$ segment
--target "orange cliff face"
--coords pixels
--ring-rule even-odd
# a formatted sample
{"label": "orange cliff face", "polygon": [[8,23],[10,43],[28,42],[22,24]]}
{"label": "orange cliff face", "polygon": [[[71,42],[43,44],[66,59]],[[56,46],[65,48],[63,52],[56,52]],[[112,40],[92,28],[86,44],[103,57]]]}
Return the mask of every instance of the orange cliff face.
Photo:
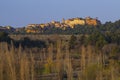
{"label": "orange cliff face", "polygon": [[96,26],[100,24],[100,21],[97,19],[95,19],[88,17],[85,19],[86,25],[89,25]]}
{"label": "orange cliff face", "polygon": [[65,23],[66,24],[70,26],[72,28],[74,28],[75,25],[85,25],[85,20],[78,18],[72,18],[74,19],[69,19],[64,21]]}

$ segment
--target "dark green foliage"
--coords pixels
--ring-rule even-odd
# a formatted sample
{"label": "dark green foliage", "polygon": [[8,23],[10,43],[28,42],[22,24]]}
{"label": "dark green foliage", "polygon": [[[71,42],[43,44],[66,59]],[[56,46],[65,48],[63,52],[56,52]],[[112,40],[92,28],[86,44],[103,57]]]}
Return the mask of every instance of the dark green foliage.
{"label": "dark green foliage", "polygon": [[102,33],[98,32],[94,32],[96,33],[92,33],[88,38],[88,42],[87,43],[95,46],[100,48],[104,46],[104,45],[108,43],[105,37]]}
{"label": "dark green foliage", "polygon": [[4,32],[0,32],[0,42],[6,42],[10,43],[11,39],[12,40],[8,35],[8,33]]}
{"label": "dark green foliage", "polygon": [[76,43],[77,39],[77,37],[73,35],[72,35],[69,42],[69,48],[71,49],[75,48]]}
{"label": "dark green foliage", "polygon": [[0,38],[7,37],[8,35],[8,33],[4,32],[0,32]]}
{"label": "dark green foliage", "polygon": [[116,32],[112,32],[112,34],[110,31],[109,33],[105,33],[105,36],[107,40],[109,43],[113,43],[120,44],[120,33]]}
{"label": "dark green foliage", "polygon": [[30,38],[26,37],[22,39],[17,41],[14,41],[14,45],[17,47],[19,47],[20,44],[23,48],[28,47],[26,48],[31,48],[35,47],[42,48],[46,47],[46,43],[44,41],[40,40],[31,40]]}
{"label": "dark green foliage", "polygon": [[15,41],[17,40],[12,40],[8,35],[8,33],[4,32],[0,32],[0,42],[6,42],[10,44],[11,44],[11,40],[13,42],[14,46],[19,47],[20,44],[23,48],[27,47],[29,48],[36,47],[41,48],[46,46],[45,42],[40,40],[31,40],[27,37],[22,38],[24,39],[19,40]]}

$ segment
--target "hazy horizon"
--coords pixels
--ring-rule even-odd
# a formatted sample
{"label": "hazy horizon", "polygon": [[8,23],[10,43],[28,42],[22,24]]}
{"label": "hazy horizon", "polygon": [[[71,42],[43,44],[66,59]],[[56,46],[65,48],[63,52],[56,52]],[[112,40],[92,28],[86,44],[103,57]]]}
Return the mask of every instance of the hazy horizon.
{"label": "hazy horizon", "polygon": [[119,9],[120,5],[120,1],[98,0],[89,0],[91,1],[85,0],[56,0],[22,0],[16,1],[18,0],[1,0],[0,3],[0,11],[1,9],[0,18],[0,26],[4,26],[9,25],[15,27],[22,27],[28,25],[26,24],[30,24],[34,23],[37,24],[41,23],[45,23],[49,22],[53,20],[57,21],[61,21],[63,17],[64,18],[67,19],[76,17],[80,17],[84,18],[88,16],[89,16],[93,18],[99,17],[97,18],[103,23],[107,21],[111,21],[113,22],[119,19],[120,19],[120,11]]}

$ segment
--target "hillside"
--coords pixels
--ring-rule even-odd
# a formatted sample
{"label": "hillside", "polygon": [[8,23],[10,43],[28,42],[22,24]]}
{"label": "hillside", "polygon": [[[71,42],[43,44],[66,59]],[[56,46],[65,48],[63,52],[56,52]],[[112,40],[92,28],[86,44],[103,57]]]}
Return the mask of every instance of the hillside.
{"label": "hillside", "polygon": [[16,28],[9,26],[2,27],[1,25],[0,30],[1,31],[2,31],[12,34],[46,34],[44,35],[49,34],[54,34],[69,35],[73,34],[77,35],[82,34],[92,34],[92,33],[97,31],[100,32],[104,33],[108,33],[112,32],[112,33],[116,32],[114,33],[118,32],[119,34],[120,28],[120,20],[118,20],[114,22],[110,22],[110,21],[103,24],[101,24],[100,20],[88,17],[89,18],[78,18],[66,19],[68,20],[63,19],[61,22],[57,21],[51,21],[50,23],[38,24],[30,24],[25,27]]}

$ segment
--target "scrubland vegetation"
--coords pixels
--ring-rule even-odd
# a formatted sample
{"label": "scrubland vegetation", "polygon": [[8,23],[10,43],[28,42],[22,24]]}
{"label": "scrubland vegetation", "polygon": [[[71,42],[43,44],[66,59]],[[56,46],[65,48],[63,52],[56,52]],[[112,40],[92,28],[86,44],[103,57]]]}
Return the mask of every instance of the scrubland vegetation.
{"label": "scrubland vegetation", "polygon": [[51,37],[41,40],[43,39],[32,39],[32,37],[22,37],[18,40],[13,39],[7,36],[9,35],[5,33],[1,33],[0,38],[1,39],[0,44],[0,80],[120,80],[120,45],[119,38],[120,40],[119,32],[117,35],[113,34],[108,34],[104,35],[103,33],[97,32],[90,35],[69,35],[69,38],[65,37],[60,37],[59,35],[55,35]]}

